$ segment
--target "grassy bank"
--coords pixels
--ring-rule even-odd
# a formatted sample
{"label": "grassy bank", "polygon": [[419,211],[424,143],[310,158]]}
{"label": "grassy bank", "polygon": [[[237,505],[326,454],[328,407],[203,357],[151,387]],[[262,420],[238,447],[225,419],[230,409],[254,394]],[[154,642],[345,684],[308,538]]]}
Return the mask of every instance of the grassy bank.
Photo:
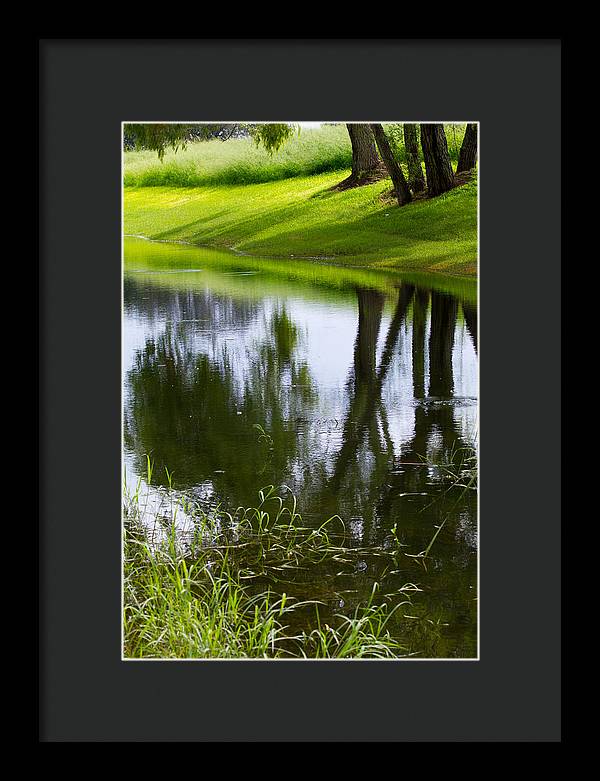
{"label": "grassy bank", "polygon": [[[350,173],[351,149],[347,130],[342,124],[301,131],[272,156],[247,138],[190,143],[185,150],[167,152],[162,164],[152,150],[124,153],[124,233],[162,240],[181,241],[233,249],[250,255],[277,258],[319,257],[343,265],[475,275],[477,259],[477,185],[475,180],[430,201],[418,201],[401,209],[385,195],[391,188],[390,180],[339,193],[330,189]],[[445,126],[450,156],[455,164],[465,126]],[[387,126],[398,159],[404,164],[405,152],[399,126]]]}
{"label": "grassy bank", "polygon": [[[135,273],[135,278],[147,284],[180,290],[183,276],[175,272],[181,269],[187,289],[202,291],[208,284],[213,291],[236,299],[247,300],[251,299],[262,300],[265,295],[286,296],[292,294],[310,300],[339,301],[343,297],[354,306],[356,299],[356,289],[360,287],[378,290],[390,297],[397,295],[399,278],[406,283],[455,295],[459,300],[477,305],[477,281],[475,277],[414,272],[399,272],[387,269],[368,269],[291,259],[281,260],[240,255],[214,248],[209,249],[187,244],[145,240],[128,237],[124,242],[125,273]],[[203,275],[192,275],[185,273],[188,269],[202,267]],[[243,271],[252,272],[246,275],[222,273]],[[168,268],[169,274],[155,274]]]}
{"label": "grassy bank", "polygon": [[127,187],[124,192],[124,233],[160,240],[181,241],[233,249],[253,255],[275,257],[324,257],[337,264],[475,275],[477,266],[477,182],[473,180],[435,199],[414,202],[402,208],[381,198],[390,187],[389,180],[343,192],[330,190],[349,172],[343,171],[248,185],[215,185],[191,188],[173,187]]}

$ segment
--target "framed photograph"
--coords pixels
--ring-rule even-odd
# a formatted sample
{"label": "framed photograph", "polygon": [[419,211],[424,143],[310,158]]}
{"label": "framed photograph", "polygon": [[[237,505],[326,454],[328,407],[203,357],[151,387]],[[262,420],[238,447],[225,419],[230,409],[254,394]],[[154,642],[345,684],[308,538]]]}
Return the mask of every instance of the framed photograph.
{"label": "framed photograph", "polygon": [[560,380],[560,244],[561,40],[45,40],[40,41],[41,422],[40,741],[262,741],[560,741],[560,462],[530,456],[556,449]]}

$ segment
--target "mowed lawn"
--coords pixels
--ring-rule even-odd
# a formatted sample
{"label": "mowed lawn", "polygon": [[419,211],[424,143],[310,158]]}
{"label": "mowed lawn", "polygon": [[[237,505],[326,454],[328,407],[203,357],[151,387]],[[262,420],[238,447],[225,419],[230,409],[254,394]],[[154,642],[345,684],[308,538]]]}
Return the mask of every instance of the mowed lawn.
{"label": "mowed lawn", "polygon": [[330,190],[350,172],[342,170],[321,174],[253,184],[223,184],[194,187],[124,187],[124,233],[159,240],[182,241],[232,249],[257,256],[326,258],[337,264],[434,271],[465,275],[477,275],[477,178],[434,199],[416,201],[402,208],[384,195],[391,187],[390,180],[342,192]]}

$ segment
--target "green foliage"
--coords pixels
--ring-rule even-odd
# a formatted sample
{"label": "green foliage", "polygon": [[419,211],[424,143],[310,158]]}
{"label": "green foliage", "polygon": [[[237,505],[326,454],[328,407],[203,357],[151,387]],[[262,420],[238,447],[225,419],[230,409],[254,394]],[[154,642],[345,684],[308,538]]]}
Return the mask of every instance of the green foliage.
{"label": "green foliage", "polygon": [[[238,508],[233,514],[217,508],[208,514],[171,490],[165,493],[167,510],[149,518],[140,479],[133,494],[125,489],[124,502],[123,633],[125,658],[393,658],[407,654],[407,648],[390,632],[392,616],[401,606],[410,604],[410,592],[420,590],[411,583],[373,603],[380,584],[375,583],[367,603],[357,605],[350,615],[329,612],[327,624],[320,617],[326,603],[316,598],[302,599],[282,591],[277,572],[303,571],[324,561],[345,562],[364,556],[366,550],[344,547],[345,526],[336,515],[316,528],[304,526],[293,497],[286,504],[270,485],[258,492],[260,501],[255,508]],[[178,514],[190,519],[190,532],[184,532],[175,525]],[[302,610],[302,631],[291,632],[294,614]],[[252,584],[261,584],[261,591]]]}
{"label": "green foliage", "polygon": [[[148,150],[156,152],[161,163],[169,150],[174,153],[185,150],[189,143],[214,139],[225,141],[251,136],[257,147],[262,147],[270,157],[281,150],[295,135],[300,135],[300,126],[284,123],[253,123],[208,124],[196,123],[178,124],[156,123],[137,124],[127,123],[123,129],[125,150]],[[142,181],[133,181],[126,176],[126,184],[192,186],[203,178],[203,170],[191,171],[184,166],[174,165],[166,175],[144,177]],[[451,161],[457,162],[466,124],[446,124],[445,129]],[[399,161],[405,162],[403,127],[401,123],[387,123],[385,130],[395,155]],[[261,176],[256,171],[250,176],[229,177],[229,182],[249,182],[268,181],[273,179],[272,171]],[[326,135],[329,128],[341,128],[347,133],[344,125],[332,123],[321,129]],[[303,170],[305,174],[337,169],[331,164],[318,170]],[[311,132],[309,140],[319,145],[320,139],[318,134]],[[279,173],[290,176],[299,175],[288,169]],[[227,176],[220,181],[226,184]]]}
{"label": "green foliage", "polygon": [[190,132],[191,124],[169,124],[158,123],[136,124],[125,124],[123,130],[124,134],[136,147],[156,151],[159,159],[163,160],[166,151],[169,147],[175,152],[185,147]]}
{"label": "green foliage", "polygon": [[444,126],[448,147],[449,155],[455,169],[466,128],[466,124],[447,124]]}
{"label": "green foliage", "polygon": [[161,163],[168,149],[172,149],[174,153],[185,148],[188,142],[218,138],[222,141],[249,134],[253,138],[257,146],[262,146],[271,155],[278,151],[295,133],[300,131],[300,127],[284,123],[242,124],[160,123],[126,123],[123,128],[123,137],[125,149],[146,149],[156,152]]}
{"label": "green foliage", "polygon": [[248,127],[247,123],[236,123],[218,124],[199,123],[190,126],[189,137],[189,141],[202,140],[208,140],[216,138],[222,141],[226,141],[230,139],[248,136]]}
{"label": "green foliage", "polygon": [[404,140],[402,124],[391,123],[385,125],[384,129],[395,157],[400,162],[405,162]]}
{"label": "green foliage", "polygon": [[249,131],[257,146],[263,146],[268,153],[272,155],[280,149],[286,141],[294,135],[295,130],[300,134],[300,127],[281,123],[279,124],[261,124],[250,126]]}
{"label": "green foliage", "polygon": [[154,152],[141,150],[127,152],[124,156],[124,186],[153,187],[157,186],[190,187],[260,183],[333,171],[342,171],[351,166],[351,146],[346,128],[342,125],[334,125],[304,131],[300,134],[293,133],[277,153],[268,153],[264,146],[253,143],[250,137],[237,137],[223,142],[217,138],[200,142],[189,141],[186,147],[176,154],[168,149],[161,165]]}
{"label": "green foliage", "polygon": [[[456,165],[459,155],[460,149],[467,125],[463,123],[450,123],[444,125],[450,159]],[[401,163],[406,163],[406,156],[404,143],[403,124],[397,123],[384,124],[384,128],[396,157]]]}
{"label": "green foliage", "polygon": [[225,123],[162,124],[158,123],[136,124],[125,123],[123,130],[123,146],[125,151],[145,149],[157,151],[161,160],[168,148],[175,150],[184,148],[188,142],[209,140],[214,138],[224,141],[234,138],[247,137],[249,133],[249,126],[244,123]]}

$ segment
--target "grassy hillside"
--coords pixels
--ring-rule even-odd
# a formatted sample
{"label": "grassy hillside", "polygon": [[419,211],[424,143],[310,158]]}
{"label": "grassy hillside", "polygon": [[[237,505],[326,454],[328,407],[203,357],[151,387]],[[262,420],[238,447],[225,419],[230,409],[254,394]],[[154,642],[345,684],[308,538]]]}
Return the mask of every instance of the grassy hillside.
{"label": "grassy hillside", "polygon": [[249,185],[214,185],[191,188],[173,187],[129,187],[124,190],[124,233],[162,240],[181,241],[230,248],[253,255],[276,257],[326,257],[336,264],[433,271],[471,275],[476,274],[477,254],[477,182],[473,180],[435,199],[418,201],[401,208],[381,197],[391,188],[389,180],[343,192],[333,192],[330,188],[350,172],[341,170],[336,172]]}

